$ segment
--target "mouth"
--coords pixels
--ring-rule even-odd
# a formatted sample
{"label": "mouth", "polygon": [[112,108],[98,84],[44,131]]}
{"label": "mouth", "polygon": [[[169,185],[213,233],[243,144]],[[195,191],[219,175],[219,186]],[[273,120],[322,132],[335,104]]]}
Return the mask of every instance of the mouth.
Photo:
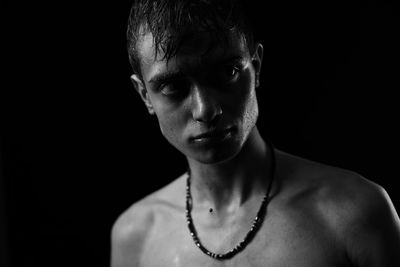
{"label": "mouth", "polygon": [[191,138],[192,141],[196,143],[206,143],[210,142],[221,141],[228,138],[232,135],[233,129],[233,127],[229,127],[223,130],[214,130],[205,132],[201,134],[195,136]]}

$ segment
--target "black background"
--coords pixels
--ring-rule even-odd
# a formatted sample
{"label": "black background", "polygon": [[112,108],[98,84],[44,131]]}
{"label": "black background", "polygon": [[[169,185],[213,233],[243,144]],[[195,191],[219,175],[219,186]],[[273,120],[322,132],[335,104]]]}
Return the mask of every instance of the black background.
{"label": "black background", "polygon": [[[1,101],[3,119],[1,151],[1,245],[0,266],[11,266],[109,266],[109,237],[112,224],[118,215],[135,201],[169,182],[186,169],[185,159],[164,140],[159,131],[156,119],[148,116],[144,106],[130,84],[130,69],[125,48],[125,27],[130,5],[129,1],[114,1],[123,3],[71,2],[10,1],[5,3],[4,30],[2,41],[5,45],[2,76],[5,83]],[[392,1],[369,1],[286,1],[279,3],[254,4],[254,17],[258,18],[257,31],[261,33],[265,51],[261,81],[258,93],[261,108],[258,125],[263,135],[271,139],[277,148],[314,160],[352,170],[382,185],[388,192],[397,209],[400,210],[400,188],[397,184],[398,174],[398,87],[398,17]]]}

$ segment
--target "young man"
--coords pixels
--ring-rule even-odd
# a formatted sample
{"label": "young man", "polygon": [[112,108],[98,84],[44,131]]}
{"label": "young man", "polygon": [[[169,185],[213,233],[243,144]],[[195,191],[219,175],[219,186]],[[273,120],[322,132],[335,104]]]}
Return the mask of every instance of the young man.
{"label": "young man", "polygon": [[352,266],[400,266],[400,220],[384,189],[353,172],[324,165],[297,157],[276,149],[261,137],[256,125],[258,114],[256,89],[260,84],[259,80],[264,47],[253,40],[251,28],[243,6],[236,1],[186,0],[163,0],[159,1],[139,0],[133,4],[128,29],[129,53],[134,72],[132,81],[150,114],[157,116],[162,134],[172,145],[187,157],[189,171],[165,187],[134,204],[117,219],[112,231],[111,267],[146,266]]}

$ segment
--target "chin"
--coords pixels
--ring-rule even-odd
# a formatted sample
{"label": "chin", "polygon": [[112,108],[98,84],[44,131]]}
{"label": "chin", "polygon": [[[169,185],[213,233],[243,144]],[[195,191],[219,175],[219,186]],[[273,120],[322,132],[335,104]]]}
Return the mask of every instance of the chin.
{"label": "chin", "polygon": [[217,164],[225,162],[233,158],[238,154],[240,150],[240,146],[236,144],[234,145],[223,147],[215,147],[198,151],[193,152],[189,157],[195,160],[204,164]]}

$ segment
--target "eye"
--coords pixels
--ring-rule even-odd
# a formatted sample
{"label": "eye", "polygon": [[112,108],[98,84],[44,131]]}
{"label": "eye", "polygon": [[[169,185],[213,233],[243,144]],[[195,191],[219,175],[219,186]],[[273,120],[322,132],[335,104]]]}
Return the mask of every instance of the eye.
{"label": "eye", "polygon": [[175,80],[166,82],[160,86],[160,91],[163,95],[168,96],[174,96],[181,95],[188,90],[190,85],[187,81],[179,79],[180,80]]}
{"label": "eye", "polygon": [[241,69],[239,66],[235,65],[228,65],[230,66],[225,66],[222,70],[221,77],[220,77],[222,82],[225,83],[230,83],[234,82],[238,79]]}
{"label": "eye", "polygon": [[233,77],[239,72],[239,68],[235,66],[231,67],[233,66],[230,66],[226,68],[226,72],[227,76]]}

